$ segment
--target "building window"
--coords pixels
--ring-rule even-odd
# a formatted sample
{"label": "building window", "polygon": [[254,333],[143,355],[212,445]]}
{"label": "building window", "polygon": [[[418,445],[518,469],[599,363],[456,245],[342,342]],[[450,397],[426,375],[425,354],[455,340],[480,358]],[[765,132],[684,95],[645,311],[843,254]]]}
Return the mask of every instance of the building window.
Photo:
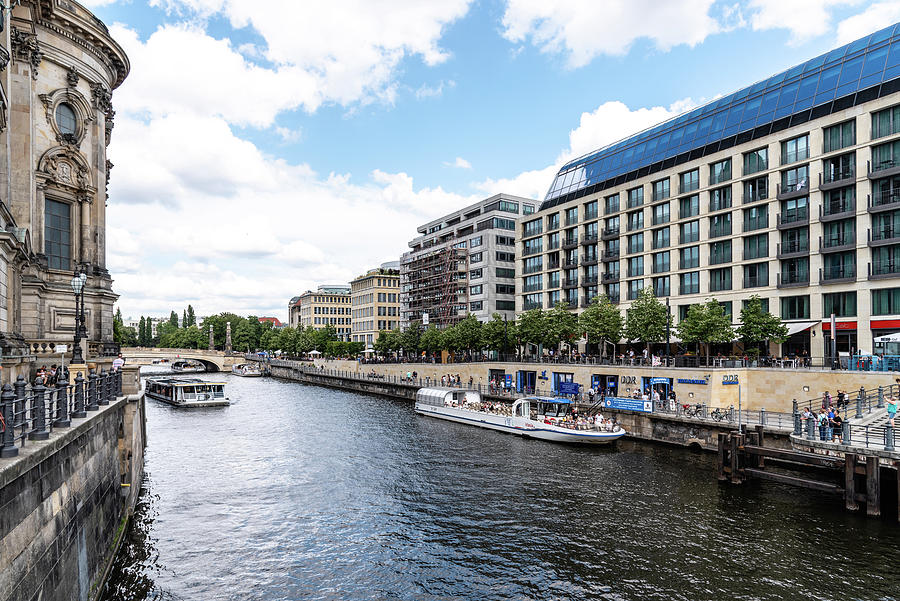
{"label": "building window", "polygon": [[483,270],[480,268],[476,269],[474,269],[470,271],[470,279],[479,279],[483,277]]}
{"label": "building window", "polygon": [[547,216],[547,230],[550,231],[557,229],[560,227],[559,213],[555,213]]}
{"label": "building window", "polygon": [[542,263],[543,256],[537,256],[535,257],[531,257],[524,260],[524,268],[523,270],[524,274],[530,274],[539,272],[543,270]]}
{"label": "building window", "polygon": [[732,206],[731,186],[725,187],[710,191],[709,196],[710,200],[709,207],[710,212],[716,211],[729,208]]}
{"label": "building window", "polygon": [[507,300],[497,300],[495,303],[496,311],[515,311],[515,301]]}
{"label": "building window", "polygon": [[535,206],[530,204],[524,204],[523,207],[523,215],[529,215],[534,213],[535,211]]}
{"label": "building window", "polygon": [[508,252],[502,251],[496,251],[495,255],[498,262],[515,262],[515,253]]}
{"label": "building window", "polygon": [[768,234],[767,233],[750,236],[744,238],[743,259],[748,260],[763,258],[768,257]]}
{"label": "building window", "polygon": [[669,227],[665,227],[652,231],[653,240],[652,249],[656,249],[667,248],[670,244],[670,231]]}
{"label": "building window", "polygon": [[653,267],[653,273],[664,273],[670,271],[670,251],[665,251],[667,252],[656,253],[652,255]]}
{"label": "building window", "polygon": [[709,218],[710,228],[709,237],[712,238],[723,236],[731,234],[732,230],[731,213],[724,213],[726,214],[717,215]]}
{"label": "building window", "polygon": [[67,270],[71,269],[71,259],[72,253],[70,205],[47,198],[45,198],[45,232],[44,251],[48,261],[48,267],[54,269]]}
{"label": "building window", "polygon": [[681,244],[699,241],[699,220],[684,223],[679,225],[680,233],[680,242]]}
{"label": "building window", "polygon": [[670,296],[670,279],[667,275],[663,277],[659,277],[653,278],[653,285],[654,295],[657,297],[665,297]]}
{"label": "building window", "polygon": [[525,240],[523,244],[523,254],[526,256],[536,254],[542,252],[542,238],[534,238],[529,240]]}
{"label": "building window", "polygon": [[743,174],[748,175],[768,169],[768,149],[764,147],[759,149],[748,152],[743,155]]}
{"label": "building window", "polygon": [[573,207],[565,210],[565,224],[568,228],[568,226],[576,225],[578,222],[578,207]]}
{"label": "building window", "polygon": [[900,104],[874,113],[872,115],[872,139],[875,139],[900,132]]}
{"label": "building window", "polygon": [[664,204],[657,205],[652,208],[652,225],[658,225],[669,222],[670,216],[670,203],[662,203]]}
{"label": "building window", "polygon": [[642,278],[637,280],[632,280],[628,281],[628,300],[633,300],[637,299],[640,293],[644,286],[644,282]]}
{"label": "building window", "polygon": [[664,178],[666,179],[656,181],[652,183],[652,202],[669,198],[670,194],[670,185],[669,178]]}
{"label": "building window", "polygon": [[596,219],[598,216],[598,204],[597,200],[586,203],[584,206],[584,219],[587,220]]}
{"label": "building window", "polygon": [[511,284],[497,284],[495,289],[497,294],[515,294],[515,286]]}
{"label": "building window", "polygon": [[515,221],[510,219],[497,218],[493,218],[492,222],[495,229],[502,229],[515,231]]}
{"label": "building window", "polygon": [[781,206],[781,223],[784,224],[806,221],[809,217],[809,198],[803,197],[782,201]]}
{"label": "building window", "polygon": [[61,134],[71,136],[76,133],[77,121],[75,112],[71,105],[64,102],[57,105],[55,113],[57,127]]}
{"label": "building window", "polygon": [[473,263],[472,264],[481,262],[483,259],[483,253],[478,252],[480,253],[474,253],[470,255],[470,263]]}
{"label": "building window", "polygon": [[857,314],[857,293],[853,291],[848,292],[823,294],[823,318],[828,318],[833,312],[836,317],[855,317]]}
{"label": "building window", "polygon": [[526,310],[541,308],[543,307],[542,300],[542,293],[537,293],[535,294],[529,294],[524,297],[523,309]]}
{"label": "building window", "polygon": [[481,311],[483,308],[483,301],[474,301],[470,303],[470,309],[472,312]]}
{"label": "building window", "polygon": [[517,202],[514,202],[502,200],[499,203],[499,210],[505,212],[517,214],[519,213],[519,206]]}
{"label": "building window", "polygon": [[768,198],[768,176],[764,176],[743,182],[743,203],[750,203]]}
{"label": "building window", "polygon": [[710,165],[709,185],[715,185],[730,180],[732,176],[731,165],[731,159],[729,158]]}
{"label": "building window", "polygon": [[511,279],[515,279],[515,269],[503,268],[496,268],[496,275],[498,278]]}
{"label": "building window", "polygon": [[620,203],[618,194],[614,194],[605,198],[604,212],[607,214],[613,213],[619,211]]}
{"label": "building window", "polygon": [[679,179],[679,193],[683,194],[699,189],[699,169],[693,169],[693,170],[680,174]]}
{"label": "building window", "polygon": [[872,305],[872,315],[896,315],[900,314],[900,288],[890,288],[888,289],[877,289],[871,291]]}
{"label": "building window", "polygon": [[547,274],[548,282],[548,289],[560,288],[560,271],[554,271]]}
{"label": "building window", "polygon": [[628,231],[632,231],[640,229],[643,229],[644,225],[643,216],[643,211],[636,211],[628,214]]}
{"label": "building window", "polygon": [[679,269],[690,269],[699,267],[699,246],[688,247],[680,249],[680,256]]}
{"label": "building window", "polygon": [[[769,299],[765,298],[760,298],[760,304],[763,311],[769,313]],[[751,299],[743,299],[742,302],[742,309],[746,309],[749,305]]]}
{"label": "building window", "polygon": [[632,234],[627,237],[627,253],[631,254],[643,251],[644,247],[644,236],[642,232],[637,234]]}
{"label": "building window", "polygon": [[810,313],[810,303],[808,294],[800,296],[786,297],[781,299],[781,319],[788,320],[809,319]]}
{"label": "building window", "polygon": [[709,259],[711,265],[716,265],[731,262],[732,254],[732,249],[731,240],[716,242],[709,245],[710,256]]}
{"label": "building window", "polygon": [[[526,222],[523,225],[523,237],[530,237],[538,235],[543,232],[543,223],[541,219],[537,219],[532,221]],[[472,245],[474,248],[476,245],[473,238]],[[478,239],[480,244],[480,236]]]}
{"label": "building window", "polygon": [[699,215],[699,195],[692,195],[692,196],[680,199],[679,202],[679,218],[682,219]]}
{"label": "building window", "polygon": [[552,308],[556,306],[560,302],[561,296],[559,290],[555,290],[548,293],[548,307]]}
{"label": "building window", "polygon": [[785,141],[781,143],[781,164],[784,165],[807,159],[809,156],[809,141],[808,134]]}
{"label": "building window", "polygon": [[900,140],[872,147],[872,171],[878,171],[894,167],[900,164]]}
{"label": "building window", "polygon": [[852,146],[856,144],[855,127],[855,120],[850,120],[843,123],[828,127],[824,129],[824,152],[826,153]]}
{"label": "building window", "polygon": [[479,285],[475,285],[470,287],[470,295],[479,295],[483,293],[483,287],[480,283]]}
{"label": "building window", "polygon": [[683,295],[686,294],[697,294],[700,290],[700,272],[688,272],[680,275],[680,286],[679,293]]}
{"label": "building window", "polygon": [[642,276],[644,272],[643,267],[643,259],[642,255],[637,257],[632,257],[627,260],[627,273],[628,277]]}
{"label": "building window", "polygon": [[743,210],[743,231],[746,232],[768,228],[768,211],[767,206],[762,206],[754,207]]}
{"label": "building window", "polygon": [[628,191],[628,195],[627,208],[634,208],[643,205],[643,187],[639,187],[629,190]]}
{"label": "building window", "polygon": [[745,265],[744,268],[744,275],[743,288],[764,287],[769,285],[768,267],[768,263],[755,263],[757,264]]}
{"label": "building window", "polygon": [[732,267],[726,267],[728,268],[715,269],[709,270],[710,279],[709,288],[710,292],[724,291],[732,289]]}
{"label": "building window", "polygon": [[533,292],[542,290],[543,288],[541,275],[535,275],[524,278],[524,292]]}

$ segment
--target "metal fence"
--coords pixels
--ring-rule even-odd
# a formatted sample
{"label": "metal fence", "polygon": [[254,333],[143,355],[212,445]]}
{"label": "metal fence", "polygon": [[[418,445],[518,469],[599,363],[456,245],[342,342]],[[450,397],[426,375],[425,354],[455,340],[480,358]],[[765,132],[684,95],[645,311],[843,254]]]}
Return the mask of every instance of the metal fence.
{"label": "metal fence", "polygon": [[122,372],[101,370],[99,374],[92,369],[86,379],[79,372],[71,385],[64,379],[51,386],[45,386],[39,377],[29,386],[22,375],[13,383],[4,385],[0,394],[0,458],[14,457],[28,441],[47,440],[54,429],[70,428],[72,419],[83,418],[122,395]]}

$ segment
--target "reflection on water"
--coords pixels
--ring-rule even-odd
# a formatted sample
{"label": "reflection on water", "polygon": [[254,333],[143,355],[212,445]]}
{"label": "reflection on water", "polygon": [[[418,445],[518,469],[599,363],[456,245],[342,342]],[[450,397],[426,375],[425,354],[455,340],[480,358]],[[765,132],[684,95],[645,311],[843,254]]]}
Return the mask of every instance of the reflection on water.
{"label": "reflection on water", "polygon": [[900,586],[900,529],[890,523],[846,514],[834,498],[771,484],[719,487],[711,457],[675,449],[622,442],[612,449],[590,449],[536,441],[415,415],[409,403],[261,378],[228,377],[229,408],[183,411],[148,400],[147,476],[135,520],[107,588],[104,599],[240,599],[267,601],[303,599],[553,599],[706,600],[735,599],[896,599]]}

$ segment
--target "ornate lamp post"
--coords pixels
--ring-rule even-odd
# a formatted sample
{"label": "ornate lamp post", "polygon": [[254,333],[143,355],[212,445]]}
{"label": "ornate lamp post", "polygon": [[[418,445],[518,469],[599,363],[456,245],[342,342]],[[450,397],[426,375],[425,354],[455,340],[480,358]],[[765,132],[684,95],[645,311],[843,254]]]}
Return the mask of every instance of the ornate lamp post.
{"label": "ornate lamp post", "polygon": [[84,363],[84,358],[81,346],[81,340],[87,336],[85,325],[84,304],[83,293],[87,275],[82,272],[76,272],[71,281],[71,286],[75,295],[76,303],[76,320],[72,364],[79,364]]}

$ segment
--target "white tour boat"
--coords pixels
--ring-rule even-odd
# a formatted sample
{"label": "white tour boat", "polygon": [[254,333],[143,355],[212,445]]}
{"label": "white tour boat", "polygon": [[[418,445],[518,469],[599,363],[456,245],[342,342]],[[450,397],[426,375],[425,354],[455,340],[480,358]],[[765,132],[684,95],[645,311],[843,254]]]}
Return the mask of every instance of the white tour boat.
{"label": "white tour boat", "polygon": [[262,371],[257,363],[245,363],[232,366],[232,374],[245,377],[258,377],[262,376]]}
{"label": "white tour boat", "polygon": [[201,372],[205,372],[206,370],[202,363],[188,360],[177,360],[172,365],[172,370],[178,373]]}
{"label": "white tour boat", "polygon": [[145,384],[145,395],[177,407],[217,407],[230,405],[229,399],[225,395],[225,382],[206,381],[195,378],[148,378]]}
{"label": "white tour boat", "polygon": [[529,397],[516,400],[511,406],[504,403],[483,402],[478,391],[449,388],[422,388],[417,391],[415,411],[421,414],[548,441],[588,444],[605,444],[617,440],[627,433],[618,425],[602,419],[571,421],[572,403],[567,398]]}

